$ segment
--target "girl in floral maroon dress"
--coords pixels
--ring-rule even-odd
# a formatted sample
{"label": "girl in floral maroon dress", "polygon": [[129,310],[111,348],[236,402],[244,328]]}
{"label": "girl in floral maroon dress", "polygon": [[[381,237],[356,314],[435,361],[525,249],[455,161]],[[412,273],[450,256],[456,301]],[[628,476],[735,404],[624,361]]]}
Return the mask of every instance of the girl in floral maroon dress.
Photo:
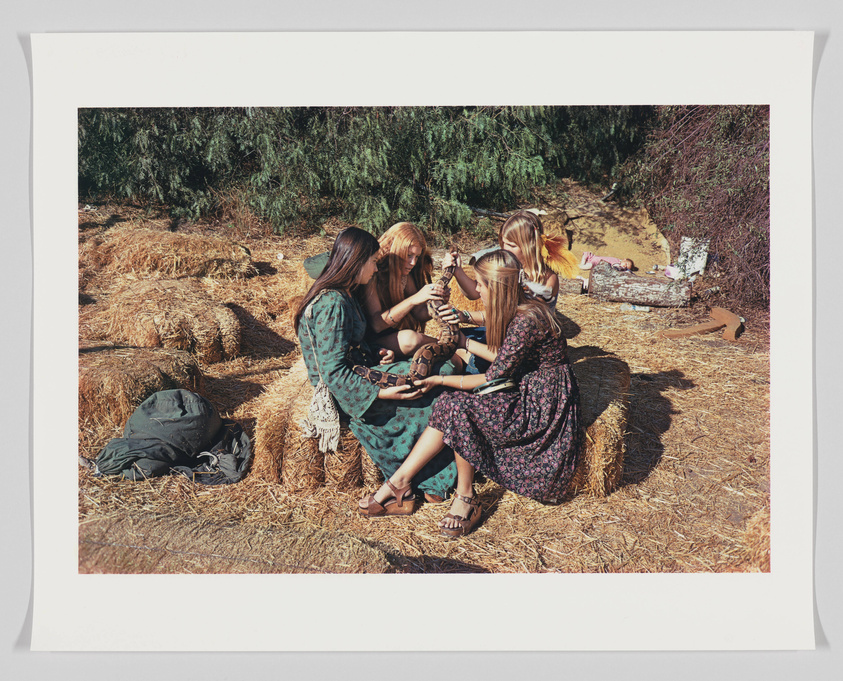
{"label": "girl in floral maroon dress", "polygon": [[[480,520],[480,505],[474,494],[473,482],[476,469],[508,490],[549,504],[561,500],[573,475],[579,453],[579,396],[576,380],[567,357],[566,343],[556,316],[547,305],[527,298],[520,284],[521,267],[513,254],[500,250],[485,255],[476,262],[477,287],[487,312],[487,345],[460,337],[466,350],[493,362],[485,374],[460,376],[432,376],[419,383],[424,392],[441,384],[458,390],[442,394],[433,408],[429,424],[405,461],[377,492],[359,504],[365,515],[400,514],[413,510],[397,502],[405,497],[417,472],[447,444],[455,451],[458,478],[456,493],[449,514],[439,523],[441,534],[454,538],[470,532]],[[506,379],[514,387],[475,395],[471,390],[496,379]]]}

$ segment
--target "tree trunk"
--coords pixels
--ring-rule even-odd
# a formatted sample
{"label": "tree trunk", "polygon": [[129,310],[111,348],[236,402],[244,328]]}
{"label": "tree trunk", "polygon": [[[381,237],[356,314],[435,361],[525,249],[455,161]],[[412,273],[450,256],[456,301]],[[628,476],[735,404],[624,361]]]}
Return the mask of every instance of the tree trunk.
{"label": "tree trunk", "polygon": [[625,302],[636,304],[666,307],[680,307],[688,305],[692,286],[688,280],[677,281],[666,278],[637,276],[632,273],[614,270],[607,262],[599,262],[591,271],[589,287],[589,293],[602,300],[613,302]]}

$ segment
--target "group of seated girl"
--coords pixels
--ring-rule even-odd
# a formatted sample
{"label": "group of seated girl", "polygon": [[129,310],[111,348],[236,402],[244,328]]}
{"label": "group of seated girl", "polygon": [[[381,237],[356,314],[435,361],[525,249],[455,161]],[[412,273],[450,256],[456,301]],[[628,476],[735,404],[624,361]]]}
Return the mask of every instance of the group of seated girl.
{"label": "group of seated girl", "polygon": [[[385,484],[358,504],[358,512],[369,517],[407,515],[414,511],[421,495],[429,502],[441,501],[455,491],[449,512],[439,522],[440,534],[456,538],[475,529],[482,512],[473,485],[476,472],[514,492],[545,503],[555,503],[564,497],[579,456],[579,394],[555,307],[559,279],[545,265],[533,247],[543,231],[538,217],[522,211],[507,220],[500,232],[500,248],[481,257],[474,265],[476,280],[464,273],[459,258],[452,255],[445,265],[456,264],[455,277],[468,298],[481,298],[483,310],[475,312],[459,311],[444,303],[436,310],[446,323],[485,324],[482,342],[461,331],[455,356],[435,364],[428,377],[407,385],[380,387],[352,370],[356,364],[406,376],[414,350],[434,340],[423,333],[428,301],[444,299],[441,285],[431,283],[432,262],[422,233],[408,222],[395,225],[378,240],[366,231],[351,227],[339,233],[326,266],[300,304],[294,321],[311,383],[325,382],[353,433],[385,476]],[[476,374],[466,371],[476,358],[486,362]]]}

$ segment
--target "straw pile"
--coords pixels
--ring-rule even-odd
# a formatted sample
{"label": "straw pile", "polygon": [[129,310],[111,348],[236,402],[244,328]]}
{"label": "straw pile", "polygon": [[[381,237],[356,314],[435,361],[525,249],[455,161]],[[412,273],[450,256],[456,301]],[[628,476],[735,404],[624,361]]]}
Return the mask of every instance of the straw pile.
{"label": "straw pile", "polygon": [[233,357],[240,351],[241,327],[236,315],[228,308],[212,299],[195,280],[148,280],[126,282],[113,290],[106,313],[108,324],[107,336],[112,340],[142,347],[164,347],[193,351],[203,362],[212,363]]}
{"label": "straw pile", "polygon": [[99,346],[84,343],[79,355],[79,408],[80,430],[97,441],[102,440],[115,429],[121,429],[133,412],[143,401],[154,393],[163,390],[180,388],[202,392],[203,377],[195,358],[189,353],[182,350]]}
{"label": "straw pile", "polygon": [[[580,389],[581,414],[583,430],[581,437],[582,448],[579,461],[569,488],[571,494],[582,493],[598,497],[605,497],[617,488],[622,478],[625,449],[625,436],[628,412],[628,395],[630,384],[630,370],[626,363],[615,357],[604,356],[600,357],[586,357],[574,362],[573,367]],[[572,360],[577,356],[576,348],[570,348]]]}
{"label": "straw pile", "polygon": [[[646,573],[768,571],[768,512],[770,501],[770,390],[769,317],[747,314],[747,330],[734,343],[706,335],[673,340],[653,337],[659,329],[696,324],[709,318],[705,307],[632,311],[585,296],[565,296],[557,306],[570,322],[565,336],[576,340],[570,356],[578,365],[594,358],[621,358],[631,371],[622,481],[607,498],[580,493],[560,505],[544,505],[510,492],[479,476],[475,486],[483,506],[483,519],[475,532],[457,542],[442,542],[436,524],[447,511],[447,504],[421,503],[412,516],[372,521],[356,513],[358,499],[376,490],[380,481],[366,477],[368,457],[362,457],[364,488],[341,491],[325,485],[308,493],[294,493],[260,475],[259,465],[241,484],[202,489],[185,478],[167,476],[136,484],[108,476],[96,478],[89,469],[79,466],[80,572],[120,571],[120,564],[144,572],[290,572],[306,566],[321,572],[380,571],[378,567],[332,549],[345,543],[375,547],[385,555],[393,571],[419,573],[489,572]],[[264,348],[265,335],[256,335],[236,359],[203,367],[204,392],[226,418],[238,420],[256,443],[254,422],[272,387],[299,358],[289,320],[289,302],[300,289],[301,260],[328,249],[343,224],[330,223],[324,236],[290,233],[247,241],[260,272],[254,279],[203,279],[202,286],[241,315],[244,338],[249,334],[244,318],[277,334],[273,344]],[[141,543],[128,533],[102,551],[93,551],[84,528],[136,519],[133,533],[147,527]],[[195,555],[204,551],[180,539],[177,521],[187,523],[200,518],[212,524],[195,527],[214,536],[218,527],[226,530],[225,544],[215,542],[215,558]],[[80,322],[106,304],[116,278],[106,272],[89,290],[96,303],[80,306]],[[297,553],[299,528],[303,542],[314,551],[306,558]],[[566,202],[579,205],[581,190],[568,188]],[[274,469],[277,483],[284,444],[281,438]],[[97,448],[85,448],[81,432],[80,453],[94,457]],[[132,208],[120,207],[117,219],[133,216]],[[575,237],[588,228],[585,219],[576,222]],[[142,227],[151,221],[144,215],[133,222]],[[618,208],[604,204],[615,222]],[[279,398],[276,411],[290,404]],[[296,560],[286,561],[288,545]],[[605,232],[605,219],[593,231]]]}
{"label": "straw pile", "polygon": [[460,310],[465,310],[474,311],[483,309],[482,301],[478,298],[474,300],[468,299],[464,294],[462,290],[456,281],[453,278],[449,286],[451,292],[449,301],[452,306]]}
{"label": "straw pile", "polygon": [[281,469],[286,433],[291,418],[291,414],[296,396],[309,384],[303,360],[293,365],[289,372],[268,386],[255,409],[255,428],[254,457],[251,476],[273,483],[281,483]]}
{"label": "straw pile", "polygon": [[126,273],[156,274],[168,278],[193,277],[244,277],[255,274],[249,249],[225,238],[139,228],[125,228],[115,227],[85,241],[80,248],[80,269]]}
{"label": "straw pile", "polygon": [[[313,393],[308,377],[304,359],[300,357],[287,374],[269,386],[256,410],[254,474],[269,482],[282,482],[287,491],[311,491],[323,486],[339,490],[353,489],[361,486],[364,477],[363,460],[369,458],[364,449],[344,424],[341,429],[340,442],[337,452],[319,453],[316,438],[303,437],[300,421],[306,417]],[[374,464],[367,465],[366,479],[375,480]]]}
{"label": "straw pile", "polygon": [[383,552],[348,534],[324,530],[314,523],[301,519],[270,530],[239,525],[227,526],[208,518],[179,515],[157,516],[149,512],[120,518],[97,519],[80,525],[79,542],[79,573],[131,574],[194,573],[212,574],[275,573],[281,572],[292,574],[347,572],[356,573],[385,573],[394,571]]}

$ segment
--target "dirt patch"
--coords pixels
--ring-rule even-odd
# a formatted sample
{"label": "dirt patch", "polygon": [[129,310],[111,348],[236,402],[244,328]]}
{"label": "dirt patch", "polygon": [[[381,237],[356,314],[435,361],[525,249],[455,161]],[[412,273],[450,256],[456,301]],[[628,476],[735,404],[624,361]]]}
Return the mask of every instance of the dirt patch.
{"label": "dirt patch", "polygon": [[546,211],[547,215],[542,216],[543,223],[552,229],[568,231],[571,243],[571,250],[579,260],[585,250],[600,255],[632,259],[639,275],[651,269],[655,263],[661,267],[671,263],[670,249],[667,241],[650,217],[646,210],[625,208],[615,203],[611,197],[603,201],[600,194],[581,187],[571,182],[561,183],[564,199],[551,195],[538,207]]}

